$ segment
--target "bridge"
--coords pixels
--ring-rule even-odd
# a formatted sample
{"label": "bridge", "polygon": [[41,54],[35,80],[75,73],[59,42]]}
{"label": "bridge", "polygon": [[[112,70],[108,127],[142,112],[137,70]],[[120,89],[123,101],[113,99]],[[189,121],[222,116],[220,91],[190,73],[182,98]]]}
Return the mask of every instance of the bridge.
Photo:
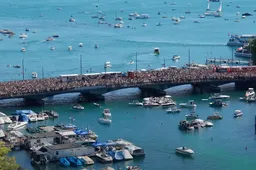
{"label": "bridge", "polygon": [[112,73],[110,74],[106,73],[87,75],[68,75],[61,77],[14,81],[4,82],[0,82],[0,99],[23,98],[27,103],[32,104],[40,102],[45,98],[60,94],[77,92],[81,93],[79,100],[85,101],[103,99],[103,94],[116,90],[127,88],[140,88],[142,96],[160,96],[165,95],[165,89],[176,86],[187,84],[191,84],[195,91],[205,92],[216,92],[220,90],[217,86],[229,83],[234,82],[237,89],[246,89],[250,87],[256,87],[256,68],[249,70],[218,71],[214,68],[166,68],[161,70],[139,71],[123,73]]}

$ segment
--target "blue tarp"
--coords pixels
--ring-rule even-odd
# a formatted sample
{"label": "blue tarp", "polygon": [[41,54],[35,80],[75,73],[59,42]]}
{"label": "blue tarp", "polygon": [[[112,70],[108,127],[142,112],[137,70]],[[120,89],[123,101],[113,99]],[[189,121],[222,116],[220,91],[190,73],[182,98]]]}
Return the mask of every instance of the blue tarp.
{"label": "blue tarp", "polygon": [[13,114],[15,115],[28,114],[35,113],[31,110],[15,110],[17,111]]}
{"label": "blue tarp", "polygon": [[94,147],[103,147],[116,145],[116,143],[112,142],[111,143],[107,142],[97,142],[99,141],[96,142],[91,145]]}
{"label": "blue tarp", "polygon": [[90,133],[86,130],[78,129],[75,129],[74,132],[78,135],[88,135]]}
{"label": "blue tarp", "polygon": [[22,114],[20,115],[19,116],[18,122],[19,121],[24,122],[28,122],[29,120],[26,114]]}

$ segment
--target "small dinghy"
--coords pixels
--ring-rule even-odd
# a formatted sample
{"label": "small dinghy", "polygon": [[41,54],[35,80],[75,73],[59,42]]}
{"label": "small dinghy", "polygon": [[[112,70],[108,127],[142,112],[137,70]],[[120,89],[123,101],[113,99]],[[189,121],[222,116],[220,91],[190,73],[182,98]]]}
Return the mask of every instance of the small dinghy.
{"label": "small dinghy", "polygon": [[72,108],[76,110],[84,110],[84,107],[79,104],[75,104]]}
{"label": "small dinghy", "polygon": [[72,156],[71,157],[67,157],[67,159],[70,163],[71,166],[76,166],[74,167],[81,166],[82,166],[82,162],[77,158]]}
{"label": "small dinghy", "polygon": [[101,105],[97,103],[93,103],[94,105],[95,106],[100,107]]}
{"label": "small dinghy", "polygon": [[235,110],[234,117],[234,118],[239,117],[241,117],[243,114],[241,110]]}

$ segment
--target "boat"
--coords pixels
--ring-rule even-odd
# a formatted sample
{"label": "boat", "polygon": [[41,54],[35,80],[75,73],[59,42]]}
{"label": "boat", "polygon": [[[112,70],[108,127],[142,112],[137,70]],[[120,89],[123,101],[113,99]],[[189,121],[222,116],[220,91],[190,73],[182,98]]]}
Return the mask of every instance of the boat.
{"label": "boat", "polygon": [[102,117],[104,118],[100,118],[98,119],[99,123],[106,124],[111,124],[112,122],[112,120],[106,117]]}
{"label": "boat", "polygon": [[95,106],[100,107],[101,105],[97,103],[93,103],[94,105]]}
{"label": "boat", "polygon": [[105,117],[111,117],[111,114],[110,109],[104,109],[102,113]]}
{"label": "boat", "polygon": [[3,118],[4,117],[0,117],[0,125],[6,124],[5,123],[5,122]]}
{"label": "boat", "polygon": [[22,67],[18,65],[14,65],[13,68],[20,68]]}
{"label": "boat", "polygon": [[191,14],[191,11],[189,10],[184,12],[187,14]]}
{"label": "boat", "polygon": [[66,167],[70,166],[70,162],[66,159],[68,158],[60,158],[59,160],[59,164],[62,166]]}
{"label": "boat", "polygon": [[205,127],[213,127],[213,123],[208,121],[203,122],[205,123]]}
{"label": "boat", "polygon": [[56,34],[51,37],[58,38],[59,38],[59,35]]}
{"label": "boat", "polygon": [[176,153],[178,153],[184,155],[190,156],[194,154],[194,151],[192,149],[182,146],[184,147],[179,147],[175,149]]}
{"label": "boat", "polygon": [[126,166],[126,170],[140,170],[142,169],[138,166]]}
{"label": "boat", "polygon": [[245,19],[247,17],[243,15],[242,14],[242,19]]}
{"label": "boat", "polygon": [[245,94],[245,97],[248,98],[254,98],[255,96],[255,92],[253,88],[248,88],[248,89]]}
{"label": "boat", "polygon": [[38,121],[37,116],[37,114],[36,113],[32,113],[27,115],[28,119],[30,122],[34,122]]}
{"label": "boat", "polygon": [[75,104],[72,108],[72,109],[79,110],[84,110],[84,107],[79,104]]}
{"label": "boat", "polygon": [[109,68],[113,66],[111,64],[108,60],[107,62],[105,62],[104,66],[105,68]]}
{"label": "boat", "polygon": [[75,22],[75,20],[76,19],[73,18],[69,19],[69,22]]}
{"label": "boat", "polygon": [[179,60],[180,58],[180,56],[178,55],[174,55],[172,58],[172,60]]}
{"label": "boat", "polygon": [[231,35],[229,40],[227,44],[229,46],[244,46],[244,45],[249,43],[249,41],[254,39],[256,38],[256,34],[246,34],[242,35]]}
{"label": "boat", "polygon": [[161,54],[160,53],[160,49],[159,48],[155,48],[154,50],[154,54],[157,55]]}
{"label": "boat", "polygon": [[127,149],[124,149],[123,148],[122,153],[124,160],[132,160],[133,158],[133,157]]}
{"label": "boat", "polygon": [[56,112],[52,110],[44,110],[39,113],[45,113],[46,114],[51,118],[55,118],[59,117],[59,114]]}
{"label": "boat", "polygon": [[84,162],[85,165],[93,165],[94,163],[94,162],[90,157],[86,156],[80,156],[78,157],[80,160],[84,160],[81,162]]}
{"label": "boat", "polygon": [[222,99],[218,99],[214,101],[209,103],[210,106],[213,107],[221,107],[226,106],[228,105],[221,100]]}
{"label": "boat", "polygon": [[99,45],[95,44],[94,48],[96,49],[99,48]]}
{"label": "boat", "polygon": [[79,43],[79,47],[83,47],[83,43]]}
{"label": "boat", "polygon": [[143,14],[139,15],[136,15],[135,18],[138,19],[148,19],[149,17],[149,15],[147,14]]}
{"label": "boat", "polygon": [[52,37],[48,37],[48,38],[44,40],[46,41],[51,41],[56,40]]}
{"label": "boat", "polygon": [[180,19],[176,19],[174,23],[176,25],[178,25],[180,23]]}
{"label": "boat", "polygon": [[196,107],[196,105],[194,101],[195,100],[190,100],[186,103],[180,103],[179,106],[182,107],[188,108],[192,108]]}
{"label": "boat", "polygon": [[75,167],[80,166],[82,166],[82,162],[76,157],[72,156],[68,157],[67,158],[67,159],[70,163],[70,165]]}
{"label": "boat", "polygon": [[53,51],[54,49],[55,51],[55,47],[54,47],[49,48]]}
{"label": "boat", "polygon": [[28,38],[27,34],[23,33],[19,35],[19,38],[26,39],[24,38]]}
{"label": "boat", "polygon": [[102,152],[100,153],[96,153],[95,155],[98,161],[102,163],[111,163],[113,160],[113,158],[109,155],[106,153]]}
{"label": "boat", "polygon": [[72,46],[68,46],[68,51],[72,51]]}
{"label": "boat", "polygon": [[37,117],[37,121],[44,121],[45,119],[44,115],[42,114],[38,114]]}
{"label": "boat", "polygon": [[200,23],[200,21],[196,20],[192,22],[196,23]]}
{"label": "boat", "polygon": [[32,72],[31,75],[32,73],[32,78],[34,79],[38,77],[36,76],[38,76],[36,72]]}
{"label": "boat", "polygon": [[[9,124],[12,123],[12,120],[5,114],[1,112],[0,113],[0,118],[2,118],[2,120],[3,120],[5,124]],[[1,120],[0,123],[1,125]]]}
{"label": "boat", "polygon": [[147,24],[145,23],[142,24],[143,27],[147,27]]}
{"label": "boat", "polygon": [[21,52],[26,52],[26,50],[23,46],[23,48],[21,48]]}
{"label": "boat", "polygon": [[110,150],[112,151],[108,151],[108,154],[112,157],[113,161],[120,161],[124,160],[123,154],[121,150]]}
{"label": "boat", "polygon": [[181,109],[178,109],[177,107],[173,107],[166,110],[167,113],[177,113],[181,112]]}
{"label": "boat", "polygon": [[241,110],[235,110],[234,117],[234,118],[239,117],[241,117],[243,114]]}
{"label": "boat", "polygon": [[209,97],[209,100],[213,100],[222,99],[228,99],[231,97],[228,95],[223,95],[219,93],[216,93],[214,94]]}
{"label": "boat", "polygon": [[145,156],[145,153],[143,149],[132,144],[129,144],[125,146],[125,149],[127,149],[133,157]]}
{"label": "boat", "polygon": [[205,18],[205,16],[203,15],[199,15],[200,18]]}
{"label": "boat", "polygon": [[15,122],[13,123],[8,126],[8,130],[14,130],[23,128],[29,123],[27,122]]}
{"label": "boat", "polygon": [[197,119],[198,117],[198,115],[194,113],[190,113],[190,114],[185,115],[186,119]]}
{"label": "boat", "polygon": [[207,117],[208,120],[219,120],[223,118],[222,116],[218,115],[218,113],[214,113],[214,114]]}
{"label": "boat", "polygon": [[115,28],[122,28],[123,26],[123,24],[117,23],[119,24],[115,24],[114,27]]}
{"label": "boat", "polygon": [[148,101],[149,102],[146,102],[142,105],[145,107],[152,107],[159,106],[159,103],[152,102]]}
{"label": "boat", "polygon": [[238,57],[251,58],[252,56],[253,55],[249,52],[250,51],[245,48],[241,47],[237,49],[234,54],[235,54],[236,57]]}

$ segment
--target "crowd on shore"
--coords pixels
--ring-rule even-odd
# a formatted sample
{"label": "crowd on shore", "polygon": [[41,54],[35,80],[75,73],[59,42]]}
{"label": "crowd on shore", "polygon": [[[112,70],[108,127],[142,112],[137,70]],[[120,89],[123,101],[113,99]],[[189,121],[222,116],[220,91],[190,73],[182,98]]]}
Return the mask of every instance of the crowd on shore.
{"label": "crowd on shore", "polygon": [[103,74],[93,75],[81,75],[69,77],[66,77],[65,80],[61,77],[40,79],[24,80],[20,81],[0,82],[0,98],[18,97],[20,96],[22,97],[28,95],[48,93],[60,93],[63,91],[77,91],[81,88],[86,87],[105,86],[114,88],[131,87],[150,84],[168,83],[183,84],[196,83],[200,82],[215,81],[221,81],[244,80],[256,80],[256,69],[247,70],[243,72],[239,71],[227,72],[218,72],[212,68],[165,68],[167,69],[157,70],[143,71],[133,72],[133,76],[123,75],[118,73],[110,75]]}

